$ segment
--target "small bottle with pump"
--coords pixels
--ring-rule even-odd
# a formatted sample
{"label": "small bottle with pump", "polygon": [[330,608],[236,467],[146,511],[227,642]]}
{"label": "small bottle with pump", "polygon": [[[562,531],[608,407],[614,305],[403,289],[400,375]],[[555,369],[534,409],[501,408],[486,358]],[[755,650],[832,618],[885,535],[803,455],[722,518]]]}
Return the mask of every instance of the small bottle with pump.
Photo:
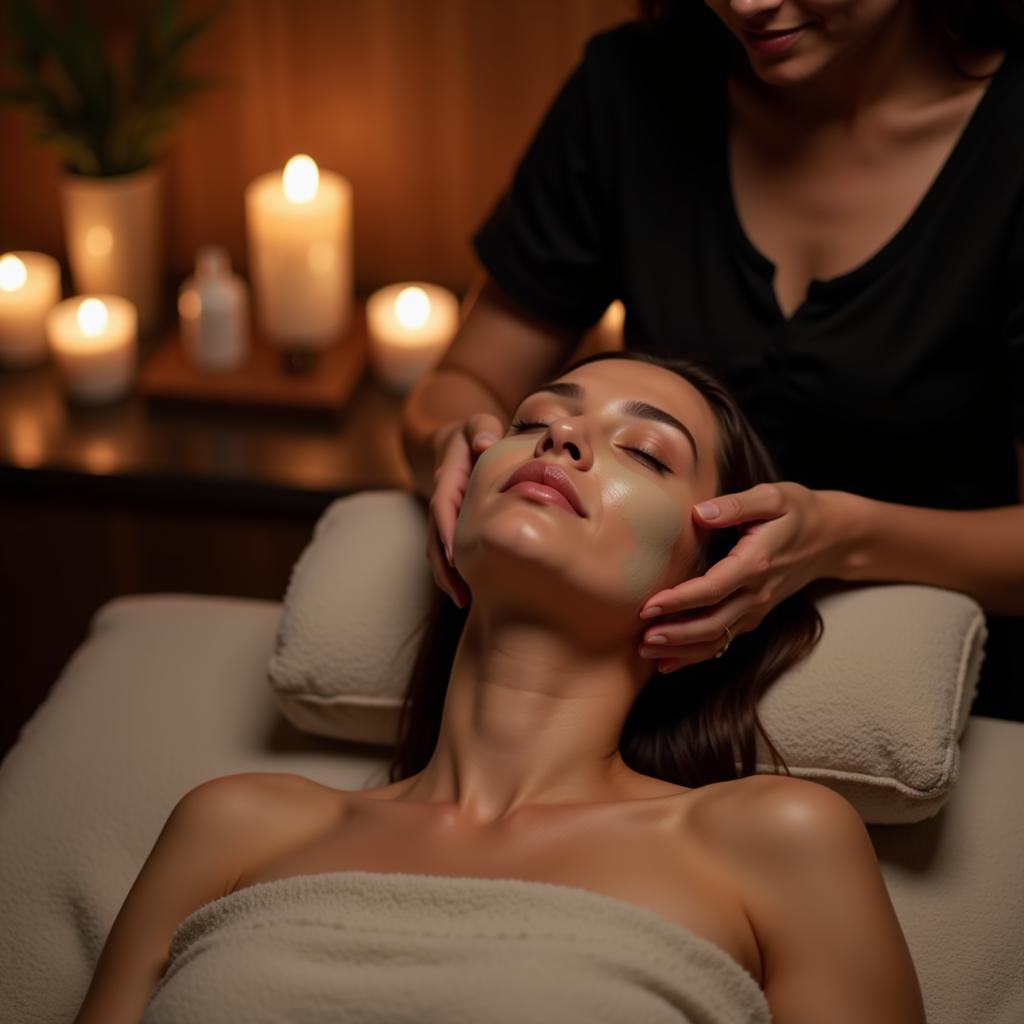
{"label": "small bottle with pump", "polygon": [[187,358],[200,369],[211,372],[225,372],[235,369],[244,363],[249,353],[249,290],[245,281],[231,271],[229,254],[222,245],[207,245],[198,249],[194,276],[185,280],[179,292],[178,303],[182,341]]}

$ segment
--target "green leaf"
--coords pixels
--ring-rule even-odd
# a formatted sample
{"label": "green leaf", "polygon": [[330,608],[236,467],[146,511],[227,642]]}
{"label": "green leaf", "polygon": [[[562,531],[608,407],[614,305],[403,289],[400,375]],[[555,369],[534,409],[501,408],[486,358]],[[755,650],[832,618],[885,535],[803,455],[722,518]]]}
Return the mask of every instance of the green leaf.
{"label": "green leaf", "polygon": [[7,63],[21,78],[0,92],[0,102],[21,103],[37,118],[41,138],[63,149],[69,168],[84,174],[103,175],[147,165],[156,141],[170,131],[190,99],[200,92],[229,83],[222,76],[193,76],[183,73],[182,60],[185,50],[205,32],[228,5],[216,4],[203,15],[182,25],[177,0],[158,0],[139,24],[126,63],[117,68],[96,25],[83,10],[82,0],[64,0],[62,7],[71,11],[62,23],[48,21],[32,0],[8,0],[24,49]]}
{"label": "green leaf", "polygon": [[54,48],[54,31],[43,13],[37,10],[37,5],[29,0],[11,0],[10,7],[12,27],[24,47],[27,58],[35,64],[48,52]]}
{"label": "green leaf", "polygon": [[42,130],[36,134],[36,141],[55,145],[63,154],[68,165],[79,173],[89,175],[95,175],[101,172],[100,163],[89,142],[72,133],[55,130]]}

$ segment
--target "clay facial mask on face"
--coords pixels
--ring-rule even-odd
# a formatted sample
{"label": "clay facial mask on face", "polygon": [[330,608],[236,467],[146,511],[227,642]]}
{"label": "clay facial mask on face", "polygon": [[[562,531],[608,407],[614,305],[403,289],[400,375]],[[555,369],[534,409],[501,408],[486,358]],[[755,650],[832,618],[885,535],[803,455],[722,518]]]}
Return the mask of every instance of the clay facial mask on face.
{"label": "clay facial mask on face", "polygon": [[623,465],[617,468],[617,476],[604,491],[606,508],[618,505],[633,534],[633,546],[622,561],[622,571],[628,597],[632,601],[641,601],[657,589],[670,563],[684,526],[684,510],[651,479]]}

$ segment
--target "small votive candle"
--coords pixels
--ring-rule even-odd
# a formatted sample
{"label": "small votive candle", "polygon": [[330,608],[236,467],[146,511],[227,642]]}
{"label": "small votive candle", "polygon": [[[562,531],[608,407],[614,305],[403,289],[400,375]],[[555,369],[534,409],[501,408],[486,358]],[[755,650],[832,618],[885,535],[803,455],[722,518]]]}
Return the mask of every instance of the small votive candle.
{"label": "small votive candle", "polygon": [[27,251],[16,251],[0,255],[0,364],[12,367],[30,366],[43,361],[47,353],[45,316],[61,298],[60,269],[57,260],[46,254]]}
{"label": "small votive candle", "polygon": [[137,310],[132,302],[120,296],[104,294],[92,296],[78,296],[65,300],[53,308],[46,318],[46,329],[50,347],[68,395],[72,399],[83,404],[101,404],[115,401],[125,396],[130,390],[137,361]]}
{"label": "small votive candle", "polygon": [[367,300],[366,313],[370,360],[376,378],[391,391],[405,393],[421,375],[438,363],[452,340],[459,326],[459,303],[451,292],[439,286],[420,282],[389,285],[376,291]]}

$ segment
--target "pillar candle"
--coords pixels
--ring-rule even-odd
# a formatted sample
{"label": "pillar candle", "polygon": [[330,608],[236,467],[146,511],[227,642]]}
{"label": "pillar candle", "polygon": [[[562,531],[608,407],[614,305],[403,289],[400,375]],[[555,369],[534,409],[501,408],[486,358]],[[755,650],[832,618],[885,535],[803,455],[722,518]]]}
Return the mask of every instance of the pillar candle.
{"label": "pillar candle", "polygon": [[264,174],[246,186],[245,201],[250,274],[256,307],[264,333],[274,344],[286,349],[323,349],[337,340],[348,328],[353,294],[352,251],[352,190],[348,181],[336,173],[320,170],[311,158],[303,154],[290,158],[284,170]]}

